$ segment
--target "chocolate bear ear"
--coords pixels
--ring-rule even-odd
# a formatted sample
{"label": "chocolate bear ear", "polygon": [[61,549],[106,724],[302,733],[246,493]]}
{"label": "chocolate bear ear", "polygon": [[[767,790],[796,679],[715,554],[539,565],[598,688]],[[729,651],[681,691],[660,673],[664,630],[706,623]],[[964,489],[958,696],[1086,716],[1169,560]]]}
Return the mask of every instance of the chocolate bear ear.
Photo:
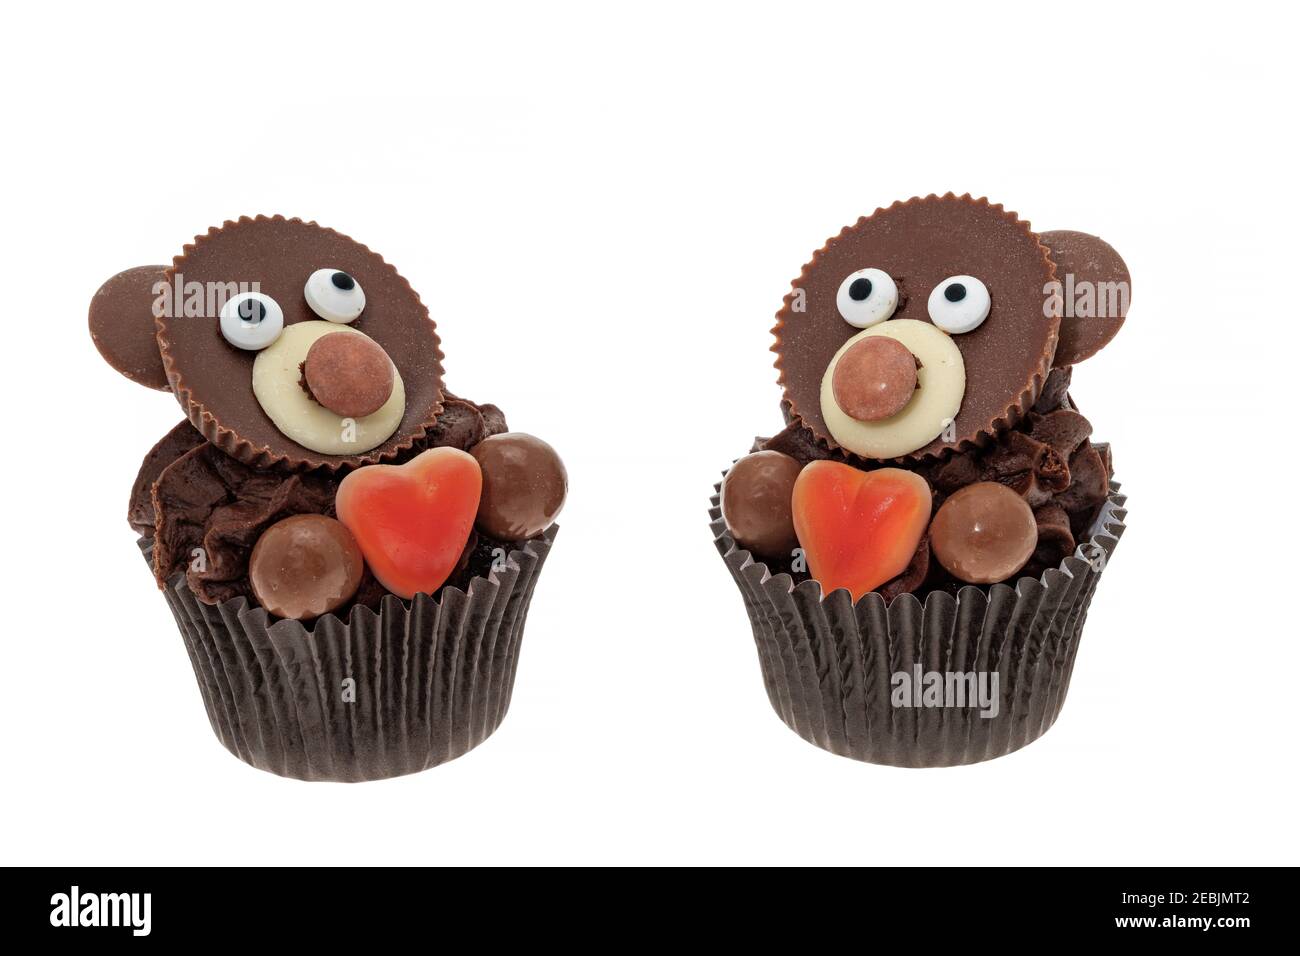
{"label": "chocolate bear ear", "polygon": [[167,266],[149,265],[128,269],[108,279],[93,296],[89,310],[89,329],[95,345],[107,363],[128,378],[148,388],[171,391],[159,349],[153,306],[159,294],[158,284],[167,284],[164,276]]}
{"label": "chocolate bear ear", "polygon": [[1062,296],[1062,314],[1059,335],[1053,365],[1059,368],[1074,365],[1096,354],[1113,339],[1124,322],[1131,295],[1131,283],[1127,266],[1117,252],[1100,238],[1082,232],[1059,230],[1040,234],[1039,239],[1049,250],[1056,267],[1056,281]]}

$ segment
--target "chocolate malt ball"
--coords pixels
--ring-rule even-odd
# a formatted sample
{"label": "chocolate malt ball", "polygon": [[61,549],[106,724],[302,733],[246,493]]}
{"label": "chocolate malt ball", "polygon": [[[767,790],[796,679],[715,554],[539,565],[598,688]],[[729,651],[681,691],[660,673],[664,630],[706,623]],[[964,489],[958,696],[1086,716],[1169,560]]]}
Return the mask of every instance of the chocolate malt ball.
{"label": "chocolate malt ball", "polygon": [[1010,488],[999,483],[986,481],[972,484],[960,489],[944,501],[930,525],[931,547],[939,563],[958,580],[975,584],[986,584],[1005,581],[1023,567],[1035,550],[1038,536],[1037,525],[1032,509],[1022,497]]}
{"label": "chocolate malt ball", "polygon": [[507,432],[488,437],[470,450],[482,470],[482,492],[476,522],[480,531],[493,538],[504,541],[516,541],[534,537],[549,528],[562,509],[567,495],[567,474],[562,461],[550,445],[534,436],[517,432]]}
{"label": "chocolate malt ball", "polygon": [[791,501],[794,484],[803,466],[793,458],[777,451],[759,451],[746,456],[735,463],[725,477],[722,488],[722,508],[724,520],[739,545],[760,556],[788,558],[798,544],[793,522]]}
{"label": "chocolate malt ball", "polygon": [[323,515],[306,514],[288,517],[272,525],[263,532],[254,547],[249,563],[250,584],[260,604],[273,616],[298,620],[314,618],[339,608],[354,596],[360,584],[364,569],[363,555],[352,534],[341,522]]}

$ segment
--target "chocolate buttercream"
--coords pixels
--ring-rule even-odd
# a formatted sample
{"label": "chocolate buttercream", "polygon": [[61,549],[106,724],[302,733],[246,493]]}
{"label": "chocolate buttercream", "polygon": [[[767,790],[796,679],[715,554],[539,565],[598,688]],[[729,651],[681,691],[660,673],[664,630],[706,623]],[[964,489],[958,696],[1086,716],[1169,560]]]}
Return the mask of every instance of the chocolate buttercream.
{"label": "chocolate buttercream", "polygon": [[[334,497],[339,479],[324,472],[295,473],[281,468],[255,469],[227,455],[182,422],[160,441],[144,460],[133,491],[130,512],[132,527],[145,534],[143,520],[152,513],[154,523],[146,536],[155,536],[154,571],[160,588],[173,573],[183,571],[192,590],[204,603],[215,604],[240,595],[254,600],[248,577],[248,558],[262,531],[280,519],[297,514],[317,514],[334,517]],[[452,446],[467,451],[491,432],[508,430],[500,409],[449,396],[445,416],[421,442],[432,447]],[[470,535],[458,569],[449,582],[465,582],[476,573],[486,573],[502,543],[481,535]],[[386,592],[367,571],[352,603],[375,607]],[[149,490],[149,504],[146,509],[140,489]],[[402,461],[423,449],[416,448],[400,457]]]}
{"label": "chocolate buttercream", "polygon": [[[931,485],[936,510],[954,492],[979,481],[998,481],[1020,494],[1033,510],[1038,529],[1038,545],[1021,574],[1036,575],[1054,566],[1074,551],[1076,539],[1085,532],[1105,502],[1112,470],[1109,445],[1090,443],[1091,424],[1069,404],[1065,391],[1069,378],[1068,369],[1053,375],[1052,411],[1030,413],[1017,426],[999,435],[991,446],[937,460],[903,465],[921,473]],[[816,460],[840,460],[868,470],[883,465],[849,458],[817,441],[806,428],[795,422],[773,437],[756,439],[752,450],[777,450],[804,464]],[[962,584],[951,579],[940,565],[919,552],[905,573],[878,589],[888,597],[898,593],[939,589],[953,591]],[[787,572],[798,580],[808,576],[792,568],[789,561],[767,561],[774,573]]]}
{"label": "chocolate buttercream", "polygon": [[156,515],[152,496],[153,486],[166,468],[183,455],[207,441],[186,421],[182,421],[164,436],[145,456],[131,490],[128,507],[128,522],[136,533],[147,538],[152,538],[155,532]]}

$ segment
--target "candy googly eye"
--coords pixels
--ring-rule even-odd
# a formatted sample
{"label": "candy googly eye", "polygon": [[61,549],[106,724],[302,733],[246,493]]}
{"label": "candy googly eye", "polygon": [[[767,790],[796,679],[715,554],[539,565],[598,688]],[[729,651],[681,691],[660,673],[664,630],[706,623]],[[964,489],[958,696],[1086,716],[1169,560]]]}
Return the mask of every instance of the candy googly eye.
{"label": "candy googly eye", "polygon": [[305,298],[312,311],[325,320],[342,324],[349,323],[359,317],[365,306],[365,295],[359,283],[348,273],[333,268],[319,269],[309,277],[304,289]]}
{"label": "candy googly eye", "polygon": [[930,318],[937,327],[950,334],[960,334],[969,332],[980,326],[988,316],[991,304],[990,294],[982,281],[972,276],[959,275],[947,278],[934,288],[929,297],[927,307]]}
{"label": "candy googly eye", "polygon": [[267,348],[278,339],[284,327],[283,313],[278,303],[268,295],[255,292],[239,294],[227,300],[221,310],[219,320],[222,335],[232,345],[243,350],[258,351]]}
{"label": "candy googly eye", "polygon": [[898,298],[897,288],[891,277],[880,269],[868,268],[853,272],[843,280],[837,293],[836,304],[841,317],[851,325],[858,328],[866,328],[890,318],[897,306]]}

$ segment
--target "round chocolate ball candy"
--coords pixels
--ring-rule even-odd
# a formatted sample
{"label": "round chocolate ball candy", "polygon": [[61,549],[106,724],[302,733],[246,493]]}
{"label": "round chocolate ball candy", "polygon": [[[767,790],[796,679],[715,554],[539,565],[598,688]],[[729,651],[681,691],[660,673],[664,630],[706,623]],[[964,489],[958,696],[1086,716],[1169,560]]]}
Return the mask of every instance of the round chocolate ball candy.
{"label": "round chocolate ball candy", "polygon": [[383,348],[366,336],[347,332],[336,332],[321,336],[308,350],[303,366],[303,377],[313,397],[321,405],[342,417],[361,418],[378,411],[392,395],[394,380],[393,365]]}
{"label": "round chocolate ball candy", "polygon": [[1031,508],[1021,496],[1005,485],[987,481],[972,484],[960,489],[945,500],[932,521],[929,532],[932,550],[939,563],[956,578],[967,583],[986,584],[1005,581],[1022,568],[1036,549],[1038,535],[1036,522]]}
{"label": "round chocolate ball candy", "polygon": [[794,484],[803,466],[793,458],[777,451],[759,451],[746,456],[735,463],[724,478],[721,498],[723,517],[732,535],[739,545],[760,556],[788,558],[799,544],[795,531],[792,513],[792,495]]}
{"label": "round chocolate ball candy", "polygon": [[249,563],[250,584],[258,601],[272,616],[300,620],[314,618],[339,608],[355,595],[362,579],[365,564],[360,548],[349,530],[340,521],[323,515],[305,514],[285,518],[266,529],[255,544]]}
{"label": "round chocolate ball candy", "polygon": [[562,461],[550,445],[534,436],[517,432],[507,432],[488,437],[470,449],[482,471],[482,491],[476,521],[479,530],[490,537],[504,541],[517,541],[536,536],[550,527],[562,509],[567,495],[567,474]]}
{"label": "round chocolate ball candy", "polygon": [[917,360],[911,351],[898,340],[882,335],[864,337],[849,348],[835,365],[832,380],[833,395],[837,405],[853,419],[864,422],[875,422],[889,418],[901,411],[911,400],[917,388]]}

